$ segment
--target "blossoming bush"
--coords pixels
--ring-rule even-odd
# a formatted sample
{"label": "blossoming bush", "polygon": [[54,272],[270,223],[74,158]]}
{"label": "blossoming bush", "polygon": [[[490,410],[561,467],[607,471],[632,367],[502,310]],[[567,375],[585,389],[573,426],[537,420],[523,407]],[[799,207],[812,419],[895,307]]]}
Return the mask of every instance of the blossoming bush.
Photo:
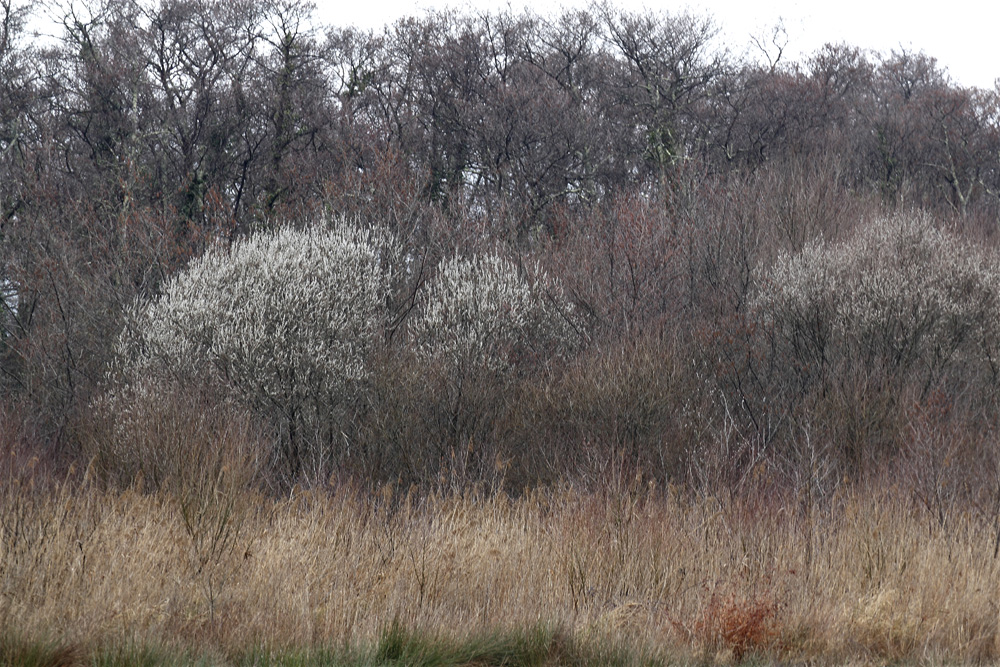
{"label": "blossoming bush", "polygon": [[404,456],[412,460],[423,457],[425,469],[433,469],[434,461],[445,461],[450,473],[484,479],[504,466],[499,463],[508,459],[510,434],[521,427],[512,423],[521,383],[529,383],[549,362],[574,350],[584,340],[579,317],[559,284],[533,262],[520,266],[495,252],[476,256],[451,258],[442,262],[419,296],[418,309],[408,326],[415,365],[420,368],[422,392],[413,394],[412,412],[421,425],[421,451]]}
{"label": "blossoming bush", "polygon": [[478,367],[498,372],[511,369],[523,360],[544,361],[552,355],[563,353],[578,345],[582,337],[582,330],[572,305],[565,297],[560,284],[551,278],[536,264],[528,264],[522,272],[512,261],[494,253],[469,258],[455,257],[443,262],[425,291],[421,310],[409,329],[423,358],[442,360],[446,365]]}
{"label": "blossoming bush", "polygon": [[327,442],[339,432],[333,418],[336,408],[350,399],[368,381],[373,350],[387,318],[387,304],[398,247],[394,238],[381,228],[365,229],[340,220],[303,230],[290,228],[259,234],[234,244],[231,248],[212,248],[166,284],[159,298],[137,305],[119,345],[118,366],[119,394],[135,401],[145,395],[184,389],[186,385],[213,386],[223,400],[233,401],[273,420],[279,426],[283,452],[294,472],[300,468],[303,442]]}
{"label": "blossoming bush", "polygon": [[935,228],[927,218],[912,215],[888,217],[860,230],[851,240],[840,243],[815,242],[794,255],[782,254],[764,279],[755,307],[762,320],[772,325],[790,362],[814,375],[843,362],[875,367],[894,373],[915,372],[928,386],[954,365],[973,366],[994,375],[1000,343],[1000,263],[996,255],[951,233]]}

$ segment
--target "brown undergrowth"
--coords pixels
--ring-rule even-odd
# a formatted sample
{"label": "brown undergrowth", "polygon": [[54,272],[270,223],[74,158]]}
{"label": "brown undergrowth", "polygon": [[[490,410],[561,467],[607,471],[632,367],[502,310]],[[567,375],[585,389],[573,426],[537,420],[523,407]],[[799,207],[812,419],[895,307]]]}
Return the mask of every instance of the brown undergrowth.
{"label": "brown undergrowth", "polygon": [[209,484],[197,506],[205,524],[193,525],[190,500],[171,491],[105,491],[82,474],[63,484],[40,485],[28,466],[8,466],[0,499],[0,627],[23,637],[56,638],[73,646],[97,646],[129,641],[230,656],[253,646],[290,648],[375,644],[391,624],[442,639],[543,626],[584,642],[621,641],[680,659],[737,662],[751,658],[874,662],[931,658],[965,663],[998,660],[998,580],[993,523],[975,515],[957,515],[945,526],[898,491],[841,492],[805,520],[792,501],[755,502],[750,512],[742,501],[646,487],[596,493],[569,488],[532,492],[517,499],[475,493],[419,496],[387,486],[379,493],[295,490],[281,499]]}

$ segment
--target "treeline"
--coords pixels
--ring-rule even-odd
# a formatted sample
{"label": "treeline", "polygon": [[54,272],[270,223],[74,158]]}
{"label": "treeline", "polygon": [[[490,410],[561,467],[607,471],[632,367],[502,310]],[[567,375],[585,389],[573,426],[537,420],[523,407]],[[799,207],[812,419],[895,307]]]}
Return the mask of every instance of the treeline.
{"label": "treeline", "polygon": [[[895,453],[908,435],[908,413],[931,396],[970,397],[945,371],[912,383],[856,378],[865,364],[849,364],[849,377],[792,357],[803,349],[769,316],[754,312],[768,266],[819,238],[840,239],[887,211],[924,211],[956,233],[990,245],[1000,216],[1000,91],[962,88],[925,53],[872,54],[846,45],[828,45],[800,64],[783,59],[780,34],[753,59],[736,56],[718,41],[712,20],[686,14],[630,13],[606,4],[550,16],[505,11],[479,14],[427,13],[372,32],[316,24],[306,3],[287,1],[108,0],[65,10],[54,42],[35,42],[28,28],[34,7],[0,0],[0,384],[21,430],[58,451],[78,451],[85,439],[130,304],[157,295],[162,283],[207,248],[289,223],[301,224],[331,213],[388,226],[406,247],[407,269],[392,305],[395,316],[383,337],[398,346],[422,286],[446,255],[490,249],[541,262],[587,319],[591,347],[556,369],[545,365],[492,393],[480,382],[463,418],[455,400],[420,429],[394,424],[401,442],[427,441],[440,434],[425,425],[446,422],[450,439],[485,447],[477,466],[521,459],[520,481],[603,464],[611,454],[665,474],[707,476],[703,443],[719,445],[720,468],[747,469],[767,452],[795,453],[775,443],[802,441],[803,425],[819,408],[852,418],[834,428],[832,416],[817,417],[819,438],[843,447],[835,465],[864,470],[868,442]],[[968,408],[978,421],[992,417],[986,371]],[[344,437],[388,439],[359,409]],[[424,402],[432,388],[397,379],[387,386]],[[405,400],[382,397],[381,417]],[[477,424],[469,433],[456,426],[462,418]],[[888,362],[879,372],[903,372]]]}
{"label": "treeline", "polygon": [[142,2],[115,0],[67,9],[56,42],[39,46],[26,33],[30,12],[4,0],[3,42],[4,219],[38,208],[43,184],[67,199],[87,197],[103,219],[126,208],[164,212],[200,229],[229,225],[241,231],[320,199],[345,180],[368,177],[388,159],[400,180],[413,179],[424,199],[488,214],[514,209],[526,225],[549,222],[555,205],[594,205],[620,190],[676,184],[684,164],[712,174],[747,172],[776,160],[838,155],[838,178],[845,187],[964,211],[993,204],[999,194],[996,91],[960,88],[924,53],[871,54],[846,45],[828,45],[800,64],[781,59],[781,40],[755,60],[737,59],[718,41],[712,21],[691,15],[631,14],[603,4],[550,17],[506,12],[468,15],[430,13],[372,32],[316,26],[305,2]]}
{"label": "treeline", "polygon": [[315,25],[306,2],[143,2],[116,0],[67,9],[55,43],[36,44],[26,31],[31,9],[4,0],[1,46],[2,79],[3,217],[11,225],[56,200],[86,200],[101,221],[130,214],[169,215],[190,232],[245,232],[363,182],[392,178],[417,187],[419,198],[495,219],[500,211],[518,218],[522,232],[540,223],[552,231],[558,206],[593,206],[624,190],[677,187],[685,171],[712,174],[747,173],[774,161],[836,156],[839,184],[854,190],[962,212],[995,207],[1000,188],[997,160],[997,92],[956,87],[932,57],[919,53],[870,54],[846,45],[829,45],[801,64],[782,61],[780,39],[756,61],[736,58],[718,40],[711,20],[689,15],[631,14],[603,4],[550,17],[506,12],[469,15],[431,13],[372,32]]}

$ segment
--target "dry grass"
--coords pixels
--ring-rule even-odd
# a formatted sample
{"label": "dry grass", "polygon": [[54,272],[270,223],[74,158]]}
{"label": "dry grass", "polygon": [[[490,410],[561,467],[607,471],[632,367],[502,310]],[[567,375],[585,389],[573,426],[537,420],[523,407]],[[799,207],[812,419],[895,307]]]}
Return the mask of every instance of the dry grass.
{"label": "dry grass", "polygon": [[997,621],[1000,589],[991,522],[959,516],[945,528],[894,492],[841,494],[806,524],[787,502],[737,503],[649,489],[595,494],[570,490],[542,492],[515,500],[497,496],[394,497],[391,487],[374,496],[348,492],[296,492],[283,501],[215,486],[206,497],[221,508],[201,529],[185,518],[184,504],[173,493],[105,492],[84,481],[43,490],[32,485],[30,476],[9,474],[0,495],[0,630],[92,647],[130,641],[231,656],[254,646],[289,648],[373,645],[393,623],[429,637],[455,639],[496,631],[549,627],[581,642],[623,642],[682,659],[737,661],[758,653],[772,659],[876,662],[903,660],[991,661],[1000,658]]}

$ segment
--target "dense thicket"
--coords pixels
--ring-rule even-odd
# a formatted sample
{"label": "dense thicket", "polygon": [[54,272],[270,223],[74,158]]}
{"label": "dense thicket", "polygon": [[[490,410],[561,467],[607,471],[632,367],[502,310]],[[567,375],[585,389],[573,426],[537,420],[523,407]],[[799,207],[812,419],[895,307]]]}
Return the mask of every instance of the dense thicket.
{"label": "dense thicket", "polygon": [[[336,469],[384,478],[438,474],[498,475],[519,484],[603,470],[615,459],[658,476],[739,482],[761,460],[794,477],[820,457],[831,470],[860,471],[910,451],[921,420],[962,420],[977,427],[961,444],[974,451],[997,416],[992,375],[918,371],[908,364],[841,363],[824,382],[805,382],[817,343],[802,348],[772,313],[760,314],[761,289],[810,257],[820,240],[845,243],[892,208],[901,217],[922,215],[990,255],[1000,214],[1000,91],[961,88],[924,52],[869,53],[846,45],[829,45],[799,64],[781,59],[781,41],[755,58],[738,57],[718,40],[711,20],[686,14],[628,13],[606,4],[550,16],[505,11],[484,14],[428,13],[370,32],[318,25],[298,0],[105,0],[66,9],[54,41],[34,40],[28,28],[34,6],[0,0],[0,387],[36,439],[66,453],[102,436],[91,418],[128,311],[136,299],[153,299],[191,259],[256,232],[316,221],[331,213],[390,228],[404,245],[367,397],[338,422]],[[519,268],[534,266],[557,281],[589,343],[499,379],[486,373],[457,387],[437,360],[421,353],[411,337],[439,264],[451,257],[497,251]],[[931,369],[942,363],[921,350]]]}

